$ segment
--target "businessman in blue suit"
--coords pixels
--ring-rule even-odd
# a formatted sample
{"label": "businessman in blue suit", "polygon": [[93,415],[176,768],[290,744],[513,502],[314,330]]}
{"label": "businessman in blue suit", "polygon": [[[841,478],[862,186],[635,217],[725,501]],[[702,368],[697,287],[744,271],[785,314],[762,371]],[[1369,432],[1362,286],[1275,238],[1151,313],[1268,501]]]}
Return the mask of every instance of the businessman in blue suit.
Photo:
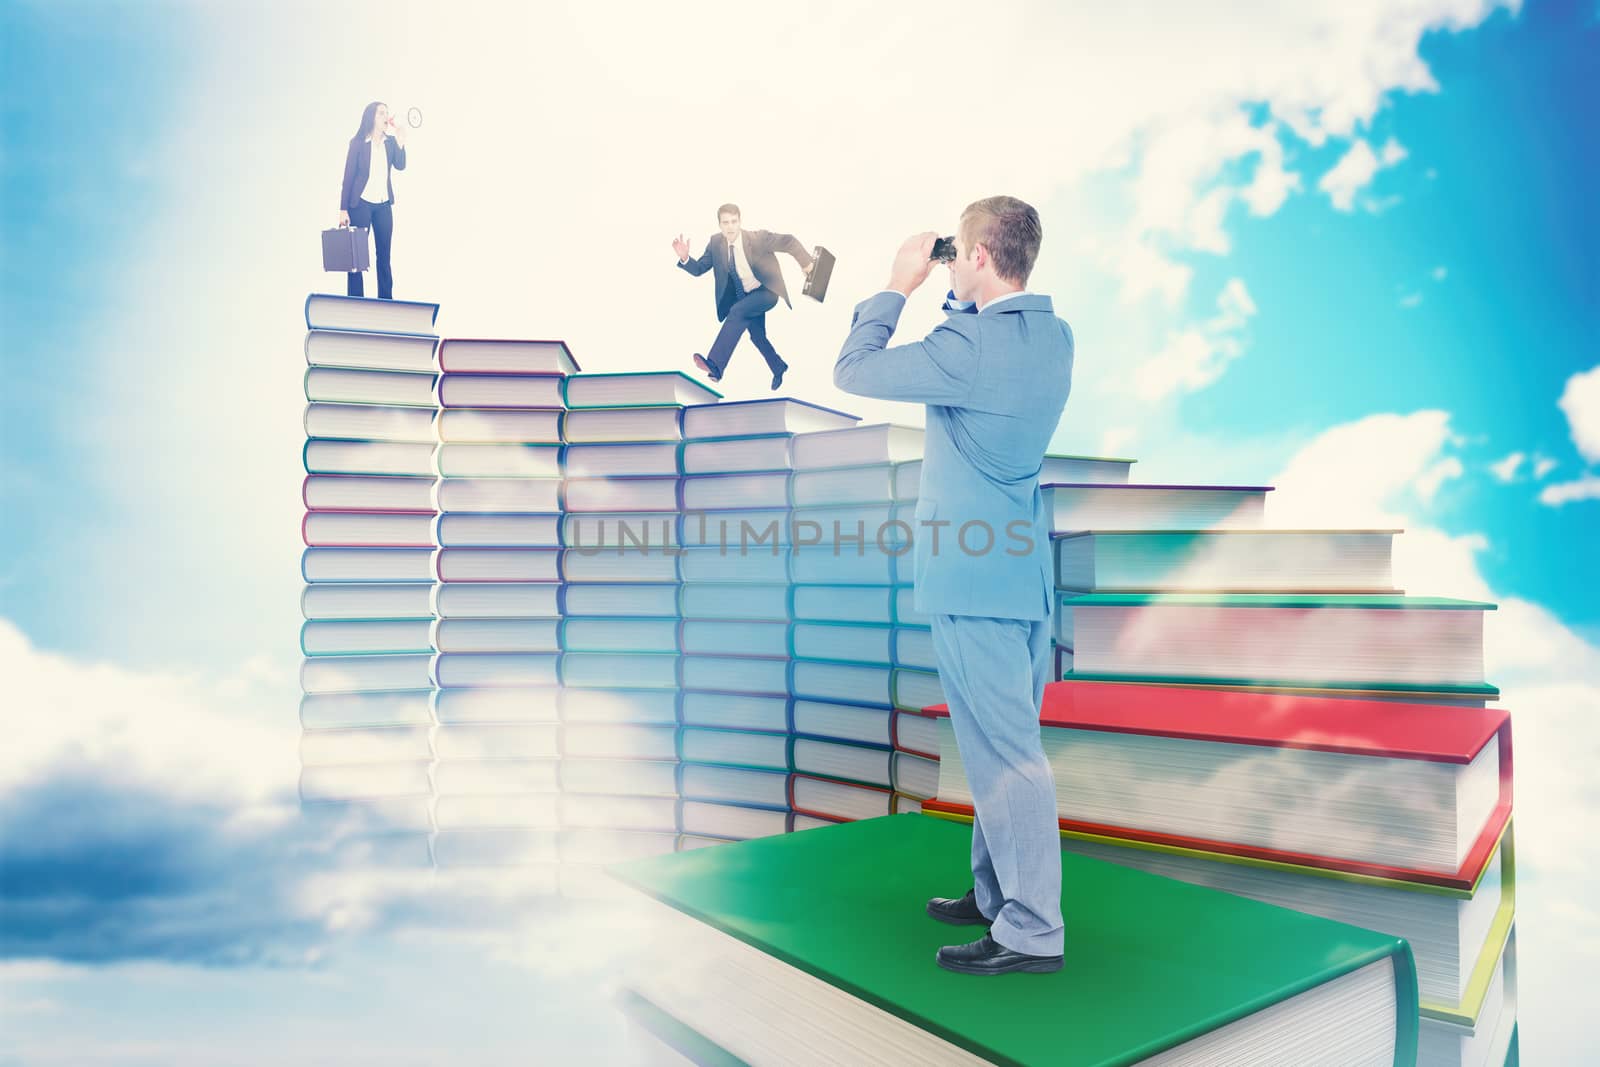
{"label": "businessman in blue suit", "polygon": [[938,966],[963,973],[1052,972],[1062,967],[1064,925],[1060,905],[1061,866],[1054,778],[1040,741],[1039,710],[1050,667],[1053,578],[1047,517],[1038,483],[1042,459],[1068,397],[1074,354],[1072,329],[1054,314],[1050,297],[1024,291],[1042,240],[1038,212],[1020,200],[1000,195],[975,202],[963,212],[955,241],[946,320],[919,342],[888,346],[909,295],[931,274],[935,233],[913,236],[898,250],[887,288],[856,306],[852,327],[835,366],[834,383],[849,394],[926,404],[926,444],[913,534],[916,607],[931,617],[932,639],[952,724],[974,798],[972,857],[974,888],[959,898],[933,898],[926,907],[932,917],[956,925],[989,925],[989,931],[974,942],[938,949]]}

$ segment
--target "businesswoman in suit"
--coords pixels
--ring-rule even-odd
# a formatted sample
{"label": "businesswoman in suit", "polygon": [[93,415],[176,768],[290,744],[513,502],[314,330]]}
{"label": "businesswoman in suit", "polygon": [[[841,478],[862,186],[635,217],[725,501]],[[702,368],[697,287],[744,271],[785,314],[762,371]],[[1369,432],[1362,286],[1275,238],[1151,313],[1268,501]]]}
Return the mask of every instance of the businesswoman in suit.
{"label": "businesswoman in suit", "polygon": [[[393,230],[393,201],[392,171],[406,169],[406,154],[403,129],[394,123],[384,102],[371,102],[365,109],[356,135],[349,142],[340,199],[340,226],[370,227],[375,240],[377,261],[378,298],[392,300],[392,277],[390,256]],[[358,297],[364,295],[363,278],[358,270],[347,274],[347,294]]]}

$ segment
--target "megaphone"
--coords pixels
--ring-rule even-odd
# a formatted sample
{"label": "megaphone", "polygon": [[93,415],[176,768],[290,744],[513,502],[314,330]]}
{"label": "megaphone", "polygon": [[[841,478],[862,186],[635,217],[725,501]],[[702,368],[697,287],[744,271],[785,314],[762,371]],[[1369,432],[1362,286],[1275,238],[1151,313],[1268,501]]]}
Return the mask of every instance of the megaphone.
{"label": "megaphone", "polygon": [[423,116],[420,108],[413,106],[407,109],[406,117],[408,126],[414,129],[422,127],[423,121]]}

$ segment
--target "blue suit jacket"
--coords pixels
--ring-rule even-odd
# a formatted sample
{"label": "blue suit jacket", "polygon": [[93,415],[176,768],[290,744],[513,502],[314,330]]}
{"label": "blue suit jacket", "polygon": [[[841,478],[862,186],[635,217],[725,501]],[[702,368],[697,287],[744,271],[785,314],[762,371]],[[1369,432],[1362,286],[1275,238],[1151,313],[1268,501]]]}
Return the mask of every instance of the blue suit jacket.
{"label": "blue suit jacket", "polygon": [[[371,164],[370,143],[364,136],[350,141],[348,148],[341,189],[340,210],[352,211],[366,186],[370,173]],[[386,177],[388,200],[393,205],[394,197],[392,181],[392,170],[405,170],[406,162],[406,150],[398,145],[393,137],[385,135],[384,149],[390,172]]]}
{"label": "blue suit jacket", "polygon": [[849,394],[926,404],[926,442],[914,531],[915,606],[922,612],[1038,620],[1050,617],[1054,587],[1048,523],[1038,482],[1041,462],[1069,394],[1074,352],[1072,329],[1054,314],[1050,297],[1026,293],[987,306],[983,312],[946,302],[950,317],[920,342],[886,348],[906,301],[898,294],[885,291],[860,303],[834,371],[834,383]]}
{"label": "blue suit jacket", "polygon": [[[744,254],[754,274],[763,287],[771,289],[792,308],[775,252],[782,251],[791,255],[804,267],[809,266],[813,258],[796,238],[789,234],[760,230],[741,230],[741,241]],[[727,249],[727,239],[719,232],[708,239],[705,250],[701,256],[677,264],[694,277],[712,269],[718,321],[724,321],[732,304],[726,298],[728,277],[734,268]]]}

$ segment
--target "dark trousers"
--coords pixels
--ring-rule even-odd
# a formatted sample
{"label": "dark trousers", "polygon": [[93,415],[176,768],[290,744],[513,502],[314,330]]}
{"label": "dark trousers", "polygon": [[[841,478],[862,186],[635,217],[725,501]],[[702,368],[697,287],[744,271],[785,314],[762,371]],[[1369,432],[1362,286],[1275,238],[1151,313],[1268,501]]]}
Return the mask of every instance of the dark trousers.
{"label": "dark trousers", "polygon": [[760,352],[774,375],[785,369],[786,365],[768,339],[765,327],[765,314],[776,306],[778,298],[774,291],[763,286],[742,296],[733,303],[709,352],[706,359],[719,375],[723,373],[742,334],[748,331],[751,340]]}
{"label": "dark trousers", "polygon": [[[373,205],[364,200],[358,199],[356,205],[349,211],[352,227],[370,227],[375,241],[378,294],[379,299],[392,299],[391,247],[393,228],[392,205],[388,202],[378,205]],[[347,274],[347,295],[360,297],[364,295],[363,273],[355,271]]]}

